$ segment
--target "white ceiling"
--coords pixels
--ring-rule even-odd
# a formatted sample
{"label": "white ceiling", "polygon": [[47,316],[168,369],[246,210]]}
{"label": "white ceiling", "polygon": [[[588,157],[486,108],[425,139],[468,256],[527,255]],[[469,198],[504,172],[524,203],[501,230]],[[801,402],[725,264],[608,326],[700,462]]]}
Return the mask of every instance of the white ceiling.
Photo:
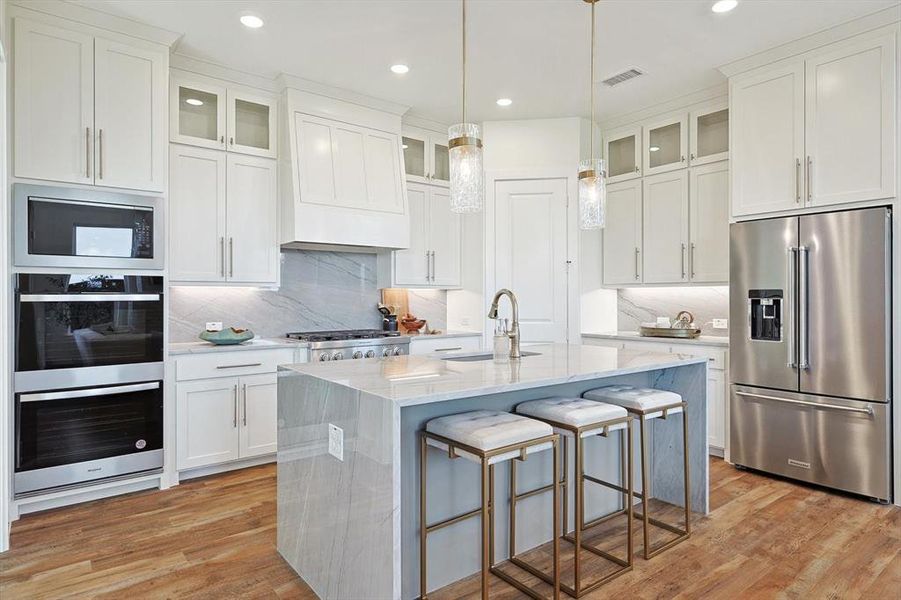
{"label": "white ceiling", "polygon": [[[282,72],[411,106],[415,113],[449,123],[459,120],[461,101],[461,17],[459,0],[73,0],[79,4],[185,34],[176,52],[258,74],[273,76]],[[714,0],[604,0],[597,5],[598,25],[597,80],[636,65],[648,75],[613,89],[600,86],[596,101],[599,120],[722,83],[725,79],[715,68],[725,63],[895,4],[898,0],[742,0],[731,13],[715,14],[709,9]],[[477,120],[588,115],[587,84],[589,38],[589,6],[580,0],[470,0],[468,7],[468,117]],[[257,31],[244,28],[237,19],[247,11],[261,16],[266,25]],[[401,77],[388,71],[392,63],[408,63],[411,72]],[[503,109],[494,103],[499,96],[513,98],[513,105]]]}

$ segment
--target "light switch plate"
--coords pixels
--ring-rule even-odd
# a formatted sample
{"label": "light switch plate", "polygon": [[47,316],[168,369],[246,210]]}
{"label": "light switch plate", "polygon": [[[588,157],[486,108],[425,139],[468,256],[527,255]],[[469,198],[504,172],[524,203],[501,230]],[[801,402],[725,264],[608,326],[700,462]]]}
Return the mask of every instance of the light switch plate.
{"label": "light switch plate", "polygon": [[222,322],[207,322],[205,327],[207,331],[221,331],[223,327],[223,326]]}
{"label": "light switch plate", "polygon": [[330,423],[328,425],[329,435],[328,452],[343,462],[343,429],[342,429]]}
{"label": "light switch plate", "polygon": [[712,325],[714,329],[728,329],[728,319],[713,319]]}

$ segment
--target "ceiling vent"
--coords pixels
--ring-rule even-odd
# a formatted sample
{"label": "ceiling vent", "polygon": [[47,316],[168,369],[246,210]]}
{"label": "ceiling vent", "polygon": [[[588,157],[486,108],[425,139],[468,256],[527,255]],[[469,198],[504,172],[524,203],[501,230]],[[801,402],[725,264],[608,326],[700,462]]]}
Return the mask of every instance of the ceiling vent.
{"label": "ceiling vent", "polygon": [[602,83],[610,87],[613,87],[638,77],[645,73],[641,70],[632,66],[631,68],[611,76],[603,80]]}

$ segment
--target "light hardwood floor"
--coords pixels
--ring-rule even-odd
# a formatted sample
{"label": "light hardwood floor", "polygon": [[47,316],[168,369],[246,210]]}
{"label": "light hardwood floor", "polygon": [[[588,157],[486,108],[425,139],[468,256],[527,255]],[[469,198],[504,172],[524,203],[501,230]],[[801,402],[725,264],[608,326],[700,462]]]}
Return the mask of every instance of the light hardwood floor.
{"label": "light hardwood floor", "polygon": [[[275,466],[268,465],[191,481],[165,492],[149,491],[23,517],[12,526],[12,550],[0,555],[0,599],[76,598],[316,598],[275,551]],[[711,515],[694,520],[692,538],[647,562],[636,555],[634,570],[598,590],[589,598],[804,598],[901,598],[901,510],[735,469],[720,460],[711,459]],[[478,598],[478,578],[473,577],[430,595],[431,599]],[[493,598],[518,599],[521,595],[496,578],[492,583]],[[622,522],[604,533],[608,546],[621,542]],[[602,572],[604,565],[589,557],[589,571]],[[534,552],[536,563],[544,560],[542,548]],[[640,551],[639,531],[636,527],[636,552]]]}

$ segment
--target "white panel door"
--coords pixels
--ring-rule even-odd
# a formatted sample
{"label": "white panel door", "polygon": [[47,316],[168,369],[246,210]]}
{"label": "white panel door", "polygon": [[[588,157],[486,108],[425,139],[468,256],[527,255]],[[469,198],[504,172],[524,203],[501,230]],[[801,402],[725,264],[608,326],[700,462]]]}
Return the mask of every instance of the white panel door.
{"label": "white panel door", "polygon": [[203,148],[170,144],[169,237],[169,273],[171,281],[214,282],[225,280],[227,264],[226,254],[226,156],[224,152]]}
{"label": "white panel door", "polygon": [[166,188],[166,156],[168,136],[167,131],[166,106],[168,97],[168,76],[166,66],[166,56],[161,53],[97,38],[95,42],[95,123],[97,131],[95,149],[95,185],[163,192]]}
{"label": "white panel door", "polygon": [[244,458],[266,454],[276,453],[277,447],[277,375],[272,373],[240,378],[241,398],[240,457]]}
{"label": "white panel door", "polygon": [[399,166],[400,156],[396,135],[375,131],[367,131],[364,137],[366,196],[368,203],[367,208],[381,211],[403,213],[403,182],[399,176],[400,170]]}
{"label": "white panel door", "polygon": [[689,261],[690,279],[695,282],[716,283],[726,283],[729,279],[729,161],[720,162],[690,168],[689,194],[690,238]]}
{"label": "white panel door", "polygon": [[332,127],[328,122],[300,113],[295,113],[296,153],[298,163],[298,175],[300,190],[300,201],[306,203],[331,205],[335,203],[336,187],[336,177],[333,156],[335,150]]}
{"label": "white panel door", "polygon": [[804,195],[803,167],[804,153],[804,63],[799,61],[775,68],[767,67],[750,75],[732,81],[730,87],[730,130],[733,215],[749,215],[798,208]]}
{"label": "white panel door", "polygon": [[218,378],[190,382],[178,383],[176,387],[177,468],[181,470],[216,464],[239,458],[239,421],[238,408],[239,380],[235,378]]}
{"label": "white panel door", "polygon": [[245,283],[273,283],[277,282],[279,249],[276,218],[277,198],[276,162],[272,159],[228,153],[227,158],[227,191],[226,214],[228,245],[228,268],[227,277],[229,281]]}
{"label": "white panel door", "polygon": [[[495,191],[495,243],[496,251],[495,280],[496,288],[510,288],[518,297],[522,342],[567,342],[567,243],[566,236],[567,196],[566,181],[562,179],[497,180]],[[503,316],[510,317],[509,304],[504,300],[500,310]]]}
{"label": "white panel door", "polygon": [[806,61],[806,141],[808,180],[807,203],[816,206],[848,202],[890,198],[894,196],[896,171],[895,146],[896,78],[897,74],[895,38],[891,35],[871,40],[857,41]]}
{"label": "white panel door", "polygon": [[365,133],[359,128],[338,123],[332,127],[334,148],[333,154],[336,187],[335,205],[344,207],[365,209],[369,207],[369,202],[367,188],[367,175],[365,167]]}
{"label": "white panel door", "polygon": [[688,280],[688,224],[689,203],[688,196],[688,172],[683,170],[643,178],[643,282],[648,283],[676,283]]}
{"label": "white panel door", "polygon": [[227,93],[227,112],[228,150],[263,157],[276,158],[276,122],[276,101],[271,97],[239,90],[229,89]]}
{"label": "white panel door", "polygon": [[607,187],[607,211],[605,227],[603,231],[603,280],[605,285],[636,284],[641,282],[641,263],[640,258],[642,243],[642,180],[635,180],[612,184]]}
{"label": "white panel door", "polygon": [[431,187],[429,201],[429,227],[427,236],[432,254],[431,276],[433,285],[437,287],[460,287],[462,270],[461,264],[462,224],[461,214],[450,211],[450,195],[448,189],[444,187]]}
{"label": "white panel door", "polygon": [[409,208],[410,229],[411,227],[409,248],[394,252],[394,283],[398,285],[424,286],[430,284],[429,248],[427,240],[429,209],[429,195],[431,187],[415,183],[407,183],[407,192]]}
{"label": "white panel door", "polygon": [[23,19],[15,18],[14,83],[14,172],[17,177],[53,180],[63,182],[93,184],[94,87],[93,54],[94,40],[92,36]]}

